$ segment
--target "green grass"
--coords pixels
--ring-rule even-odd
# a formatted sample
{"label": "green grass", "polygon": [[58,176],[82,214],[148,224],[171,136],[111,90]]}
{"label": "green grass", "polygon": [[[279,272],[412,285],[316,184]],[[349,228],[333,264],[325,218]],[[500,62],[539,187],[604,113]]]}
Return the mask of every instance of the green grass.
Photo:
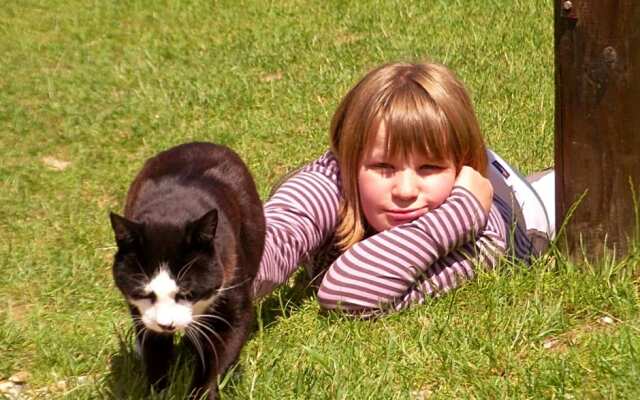
{"label": "green grass", "polygon": [[[551,2],[526,0],[440,1],[127,1],[7,1],[0,9],[0,214],[0,381],[21,370],[30,372],[29,393],[50,398],[141,398],[140,366],[132,352],[127,311],[109,273],[114,243],[107,216],[110,210],[121,211],[127,186],[146,158],[174,144],[194,140],[216,141],[233,147],[246,161],[254,174],[263,198],[280,175],[324,151],[330,118],[341,97],[367,69],[386,61],[429,58],[450,65],[469,86],[488,144],[526,173],[553,164],[553,23]],[[260,306],[258,328],[244,350],[239,366],[223,380],[223,398],[237,399],[637,398],[640,377],[639,256],[637,248],[623,261],[576,265],[555,251],[531,267],[505,265],[446,296],[410,310],[373,321],[355,321],[333,315],[321,315],[313,298],[295,300],[287,289],[277,292]],[[181,398],[186,374],[182,368],[174,391],[155,397]],[[63,168],[52,168],[51,159],[69,163]]]}

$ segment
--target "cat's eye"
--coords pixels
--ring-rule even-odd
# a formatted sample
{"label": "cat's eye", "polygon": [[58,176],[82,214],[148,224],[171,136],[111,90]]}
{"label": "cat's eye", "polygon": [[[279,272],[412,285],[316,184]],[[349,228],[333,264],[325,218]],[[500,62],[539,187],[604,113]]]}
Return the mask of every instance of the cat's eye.
{"label": "cat's eye", "polygon": [[184,291],[186,292],[181,292],[176,294],[175,297],[175,301],[180,301],[182,300],[187,301],[192,301],[194,298],[194,296],[192,292]]}
{"label": "cat's eye", "polygon": [[153,303],[156,299],[156,296],[154,292],[148,292],[150,293],[142,292],[135,292],[132,297],[137,300],[149,300]]}

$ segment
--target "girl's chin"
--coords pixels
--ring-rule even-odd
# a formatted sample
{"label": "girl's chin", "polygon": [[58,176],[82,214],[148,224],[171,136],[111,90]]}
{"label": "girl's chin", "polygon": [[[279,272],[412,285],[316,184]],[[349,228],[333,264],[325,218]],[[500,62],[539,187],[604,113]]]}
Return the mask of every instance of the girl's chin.
{"label": "girl's chin", "polygon": [[380,232],[402,225],[412,222],[427,212],[421,212],[414,215],[401,216],[399,215],[391,215],[388,213],[382,213],[374,224],[370,223],[369,224],[376,232]]}

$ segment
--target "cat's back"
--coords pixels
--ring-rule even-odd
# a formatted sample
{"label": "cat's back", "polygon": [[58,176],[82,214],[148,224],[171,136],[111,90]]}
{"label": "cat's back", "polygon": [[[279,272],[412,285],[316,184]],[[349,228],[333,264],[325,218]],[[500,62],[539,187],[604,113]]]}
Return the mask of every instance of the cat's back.
{"label": "cat's back", "polygon": [[157,180],[173,178],[178,178],[185,183],[206,179],[206,177],[213,178],[226,183],[232,184],[239,179],[245,181],[249,173],[244,163],[237,154],[226,146],[205,142],[194,142],[179,145],[159,153],[147,161],[134,182],[144,180]]}
{"label": "cat's back", "polygon": [[141,204],[164,197],[164,205],[170,198],[175,197],[175,201],[183,204],[190,199],[202,202],[201,197],[217,197],[219,201],[232,200],[239,203],[240,207],[250,207],[260,200],[253,180],[249,171],[244,163],[237,154],[226,146],[204,142],[193,142],[179,145],[159,153],[146,162],[130,187],[125,207],[125,215],[135,218],[136,210],[140,208]]}

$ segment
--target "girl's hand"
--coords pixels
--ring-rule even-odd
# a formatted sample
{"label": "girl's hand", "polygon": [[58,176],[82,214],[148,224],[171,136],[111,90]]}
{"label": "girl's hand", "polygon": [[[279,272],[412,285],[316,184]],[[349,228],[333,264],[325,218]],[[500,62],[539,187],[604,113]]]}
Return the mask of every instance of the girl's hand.
{"label": "girl's hand", "polygon": [[482,206],[486,214],[488,214],[492,205],[493,189],[491,182],[477,171],[471,167],[467,166],[463,166],[457,177],[454,185],[462,187],[468,190],[475,196]]}

